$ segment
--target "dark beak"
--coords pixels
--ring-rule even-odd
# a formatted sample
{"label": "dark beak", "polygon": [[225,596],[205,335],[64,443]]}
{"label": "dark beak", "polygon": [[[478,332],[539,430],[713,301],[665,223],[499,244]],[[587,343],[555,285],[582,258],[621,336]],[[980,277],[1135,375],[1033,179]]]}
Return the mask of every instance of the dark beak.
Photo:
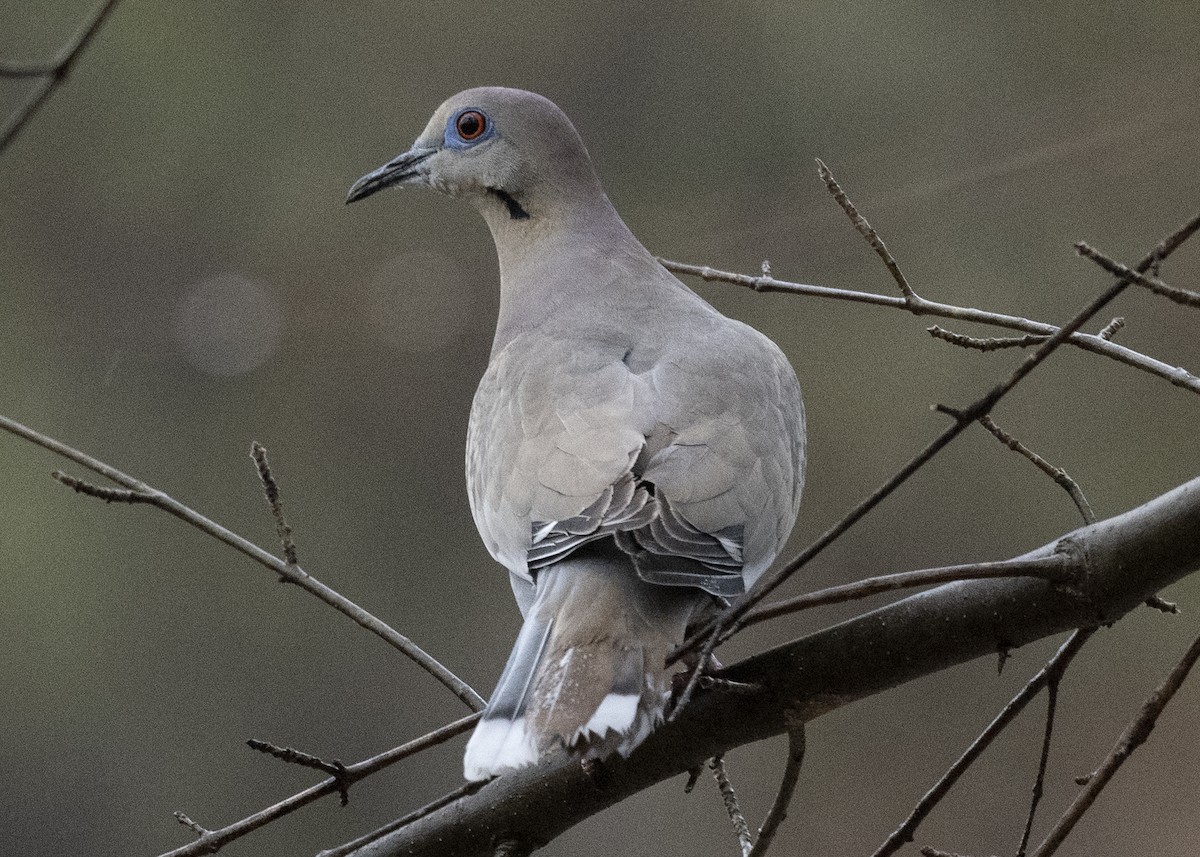
{"label": "dark beak", "polygon": [[350,189],[346,200],[347,204],[360,200],[388,187],[411,183],[413,179],[423,178],[423,174],[417,167],[438,150],[431,148],[413,148],[356,181]]}

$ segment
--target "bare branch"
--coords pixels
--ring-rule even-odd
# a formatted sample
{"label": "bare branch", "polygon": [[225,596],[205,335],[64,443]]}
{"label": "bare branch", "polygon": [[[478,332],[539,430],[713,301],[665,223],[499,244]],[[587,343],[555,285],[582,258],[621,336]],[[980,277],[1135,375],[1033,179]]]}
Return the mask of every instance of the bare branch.
{"label": "bare branch", "polygon": [[[391,822],[372,832],[335,848],[319,852],[318,857],[344,857],[386,835],[401,829],[462,798],[473,794],[485,785],[485,781],[468,782],[417,810]],[[494,850],[492,856],[507,854],[513,857],[531,852],[532,848],[515,839],[503,839]]]}
{"label": "bare branch", "polygon": [[907,301],[911,303],[917,297],[895,260],[883,241],[849,199],[829,169],[820,159],[816,159],[819,174],[830,192],[851,221],[855,228],[881,259]]}
{"label": "bare branch", "polygon": [[758,836],[748,857],[764,857],[787,813],[801,770],[806,747],[805,728],[801,725],[789,731],[787,762],[778,792],[765,820],[758,832]]}
{"label": "bare branch", "polygon": [[269,755],[284,762],[322,771],[332,776],[338,781],[340,801],[343,807],[349,804],[349,783],[346,776],[347,768],[340,760],[326,762],[318,757],[289,747],[280,747],[271,743],[252,738],[246,741],[248,746],[255,750]]}
{"label": "bare branch", "polygon": [[176,811],[172,814],[180,824],[188,828],[194,832],[199,836],[205,836],[211,832],[180,811]]}
{"label": "bare branch", "polygon": [[[472,710],[479,711],[485,707],[485,701],[466,683],[409,639],[349,599],[322,583],[298,566],[290,564],[162,492],[93,457],[79,451],[57,440],[0,415],[0,428],[75,462],[142,496],[128,501],[145,503],[165,511],[244,554],[333,607],[405,654],[450,690]],[[117,498],[100,497],[109,500]]]}
{"label": "bare branch", "polygon": [[926,329],[931,336],[961,347],[987,352],[997,350],[1009,348],[1022,348],[1040,344],[1048,338],[1048,334],[1027,334],[1021,337],[991,338],[978,338],[956,333],[945,329],[936,324]]}
{"label": "bare branch", "polygon": [[923,797],[905,820],[874,853],[872,857],[888,857],[912,840],[918,826],[945,796],[961,776],[992,742],[1042,689],[1052,680],[1057,681],[1071,661],[1093,633],[1094,629],[1081,629],[1074,632],[1053,657],[1002,710],[938,781]]}
{"label": "bare branch", "polygon": [[[698,695],[675,723],[661,725],[626,759],[606,760],[607,783],[600,789],[577,761],[560,752],[535,765],[491,780],[479,792],[361,848],[354,857],[490,857],[497,833],[543,845],[578,822],[658,782],[683,774],[714,755],[794,728],[842,706],[944,668],[1074,628],[1112,622],[1167,585],[1200,568],[1200,481],[1199,477],[1127,513],[1075,531],[1028,554],[1033,557],[1064,553],[1077,561],[1082,588],[1058,586],[1030,578],[958,582],[911,597],[754,656],[722,671],[722,676],[762,688],[758,692]],[[848,664],[846,652],[857,653]]]}
{"label": "bare branch", "polygon": [[1017,851],[1016,857],[1025,857],[1037,809],[1043,795],[1045,777],[1052,740],[1059,686],[1062,675],[1060,671],[1048,679],[1046,686],[1047,694],[1047,705],[1043,738],[1038,767],[1031,795],[1031,802],[1022,836]]}
{"label": "bare branch", "polygon": [[[907,311],[915,315],[929,315],[999,327],[1047,337],[1054,335],[1060,329],[1053,325],[1020,317],[937,302],[918,297],[912,299],[780,280],[769,275],[755,276],[718,270],[711,267],[676,262],[659,257],[657,261],[673,273],[698,277],[706,281],[724,282],[762,292],[777,292],[862,303]],[[1110,336],[1092,335],[1074,332],[1067,339],[1068,343],[1083,350],[1103,356],[1164,379],[1173,385],[1200,394],[1200,378],[1180,367],[1174,366],[1110,341]],[[1186,241],[1190,222],[1156,247],[1154,252],[1172,253],[1180,236]]]}
{"label": "bare branch", "polygon": [[62,484],[81,494],[103,500],[107,503],[117,502],[130,504],[145,503],[153,503],[154,497],[151,493],[130,489],[120,489],[98,485],[72,476],[61,471],[56,470],[51,473],[51,477]]}
{"label": "bare branch", "polygon": [[1122,317],[1115,317],[1096,335],[1103,340],[1108,341],[1125,326],[1125,319]]}
{"label": "bare branch", "polygon": [[711,760],[710,765],[721,797],[732,824],[737,837],[742,857],[748,857],[753,847],[748,825],[725,767],[723,755],[717,755]]}
{"label": "bare branch", "polygon": [[696,663],[690,672],[688,679],[681,693],[675,701],[671,711],[667,718],[667,722],[673,722],[687,706],[697,687],[703,672],[707,666],[720,636],[722,628],[719,620],[711,629],[700,648]]}
{"label": "bare branch", "polygon": [[1144,703],[1138,715],[1123,732],[1113,749],[1100,766],[1089,778],[1085,786],[1034,853],[1032,857],[1050,857],[1059,847],[1126,759],[1149,737],[1160,714],[1179,689],[1200,656],[1200,638],[1197,638],[1164,681]]}
{"label": "bare branch", "polygon": [[1177,615],[1180,611],[1177,604],[1166,600],[1157,595],[1153,595],[1145,601],[1146,605],[1161,612],[1173,615]]}
{"label": "bare branch", "polygon": [[1023,456],[1054,481],[1066,490],[1086,523],[1094,523],[1096,519],[1094,512],[1079,486],[1064,470],[1051,464],[1045,459],[1031,450],[1010,434],[998,426],[988,414],[979,418],[978,422],[1009,449]]}
{"label": "bare branch", "polygon": [[1126,278],[1156,294],[1182,305],[1200,308],[1200,294],[1189,290],[1170,286],[1155,277],[1145,275],[1111,259],[1084,242],[1080,242],[1075,245],[1079,254],[1095,262],[1102,268],[1116,276]]}
{"label": "bare branch", "polygon": [[772,618],[821,606],[861,599],[885,592],[962,580],[1022,577],[1035,577],[1062,583],[1072,582],[1074,572],[1068,557],[1053,555],[1048,557],[967,564],[906,572],[868,578],[848,584],[842,584],[765,605],[752,611],[741,619],[738,630]]}
{"label": "bare branch", "polygon": [[[727,629],[734,629],[738,620],[752,609],[776,588],[825,549],[906,481],[962,432],[968,424],[991,412],[999,401],[1055,351],[1070,336],[1128,287],[1130,280],[1118,279],[1082,309],[1068,322],[1024,359],[1001,383],[959,413],[954,422],[873,493],[857,505],[798,555],[783,566],[763,574],[741,602],[725,610],[718,621]],[[1144,270],[1164,259],[1200,228],[1200,214],[1194,216],[1165,238],[1138,264],[1138,270]],[[711,624],[692,637],[671,655],[672,660],[693,649],[714,628]],[[735,632],[727,630],[723,639]]]}
{"label": "bare branch", "polygon": [[342,777],[331,777],[305,790],[223,828],[203,832],[197,840],[186,846],[164,853],[159,857],[190,857],[215,852],[225,845],[328,794],[335,793],[403,759],[429,748],[443,743],[473,728],[481,715],[474,713],[418,738],[373,757],[345,767]]}
{"label": "bare branch", "polygon": [[40,76],[45,79],[38,83],[22,105],[14,112],[0,129],[0,154],[3,152],[67,77],[75,61],[90,42],[116,6],[119,0],[104,0],[72,39],[59,53],[58,57],[51,64],[7,64],[0,67],[0,77],[31,77]]}
{"label": "bare branch", "polygon": [[255,463],[264,491],[269,506],[276,523],[277,532],[284,554],[284,558],[289,565],[298,565],[297,551],[292,538],[292,529],[285,518],[278,485],[271,471],[267,456],[267,450],[257,441],[252,441],[251,456]]}

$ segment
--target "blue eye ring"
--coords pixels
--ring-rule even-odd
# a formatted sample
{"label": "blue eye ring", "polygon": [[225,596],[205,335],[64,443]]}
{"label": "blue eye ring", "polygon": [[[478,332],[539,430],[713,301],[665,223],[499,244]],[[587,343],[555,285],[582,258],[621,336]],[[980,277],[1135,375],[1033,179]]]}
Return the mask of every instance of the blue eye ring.
{"label": "blue eye ring", "polygon": [[465,149],[496,136],[494,126],[490,119],[483,111],[473,107],[466,107],[457,111],[448,118],[444,138],[445,145],[457,149]]}

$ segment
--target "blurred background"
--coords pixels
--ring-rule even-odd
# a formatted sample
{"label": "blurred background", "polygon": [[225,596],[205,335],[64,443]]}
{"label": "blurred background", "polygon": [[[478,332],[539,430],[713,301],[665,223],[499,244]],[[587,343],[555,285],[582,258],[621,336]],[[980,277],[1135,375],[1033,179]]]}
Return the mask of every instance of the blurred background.
{"label": "blurred background", "polygon": [[[1132,263],[1195,210],[1200,199],[1200,20],[1192,2],[1014,4],[872,3],[178,3],[122,2],[54,98],[0,159],[0,411],[132,473],[273,550],[276,534],[247,452],[252,438],[268,446],[305,567],[430,650],[486,695],[499,673],[520,621],[505,576],[484,551],[469,516],[461,462],[469,400],[486,362],[498,300],[495,255],[483,221],[467,206],[427,192],[385,193],[347,210],[342,201],[352,181],[406,148],[444,97],[470,85],[503,84],[542,91],[572,115],[619,210],[649,249],[670,258],[755,273],[765,257],[781,278],[893,294],[895,285],[817,180],[813,158],[825,159],[927,298],[1061,323],[1110,281],[1071,249],[1079,238]],[[48,479],[52,469],[89,474],[7,434],[0,447],[0,830],[7,855],[153,855],[191,841],[173,809],[216,829],[317,781],[313,773],[256,755],[242,744],[251,736],[351,762],[393,746],[466,713],[460,702],[376,638],[238,554],[158,511],[83,499]],[[965,404],[1012,369],[1022,354],[963,352],[924,333],[931,321],[888,310],[689,282],[715,306],[773,336],[796,364],[810,409],[810,480],[790,552],[802,548],[946,425],[930,403]],[[1018,649],[1002,674],[985,658],[833,713],[811,724],[805,770],[776,854],[868,854],[1060,641]],[[1096,356],[1064,348],[996,410],[995,420],[1077,479],[1102,518],[1126,510],[1200,473],[1196,395]],[[788,586],[788,594],[870,574],[1015,555],[1080,524],[1066,493],[979,429],[966,435]],[[1035,831],[1044,831],[1199,629],[1200,583],[1191,580],[1163,594],[1182,603],[1181,617],[1141,609],[1089,645],[1064,683],[1044,809]],[[1195,854],[1200,686],[1189,683],[1060,854]],[[226,854],[306,855],[364,833],[459,784],[462,738],[356,785],[347,809],[329,798],[226,848]],[[919,831],[918,843],[975,855],[1015,851],[1039,748],[1042,702],[1034,704]],[[679,777],[580,825],[547,848],[548,855],[732,855],[737,845],[711,783],[685,797]],[[1124,314],[1121,343],[1200,371],[1200,315],[1132,288],[1090,330]],[[0,58],[51,58],[91,10],[90,2],[0,2]],[[729,768],[753,827],[762,821],[783,765],[783,739],[731,752]],[[847,616],[862,606],[759,625],[723,651],[727,662]],[[1166,264],[1166,281],[1196,288],[1200,246],[1192,243]],[[16,109],[30,83],[0,80],[0,110]],[[1004,333],[932,320],[976,336]]]}

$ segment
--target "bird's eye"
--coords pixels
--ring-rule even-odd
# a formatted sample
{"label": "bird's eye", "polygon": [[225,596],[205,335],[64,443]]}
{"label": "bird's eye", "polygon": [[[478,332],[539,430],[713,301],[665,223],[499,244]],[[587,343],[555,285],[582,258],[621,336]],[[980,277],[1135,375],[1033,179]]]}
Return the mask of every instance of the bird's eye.
{"label": "bird's eye", "polygon": [[463,141],[472,141],[481,137],[487,129],[487,119],[480,111],[469,110],[462,113],[456,120],[456,130]]}

